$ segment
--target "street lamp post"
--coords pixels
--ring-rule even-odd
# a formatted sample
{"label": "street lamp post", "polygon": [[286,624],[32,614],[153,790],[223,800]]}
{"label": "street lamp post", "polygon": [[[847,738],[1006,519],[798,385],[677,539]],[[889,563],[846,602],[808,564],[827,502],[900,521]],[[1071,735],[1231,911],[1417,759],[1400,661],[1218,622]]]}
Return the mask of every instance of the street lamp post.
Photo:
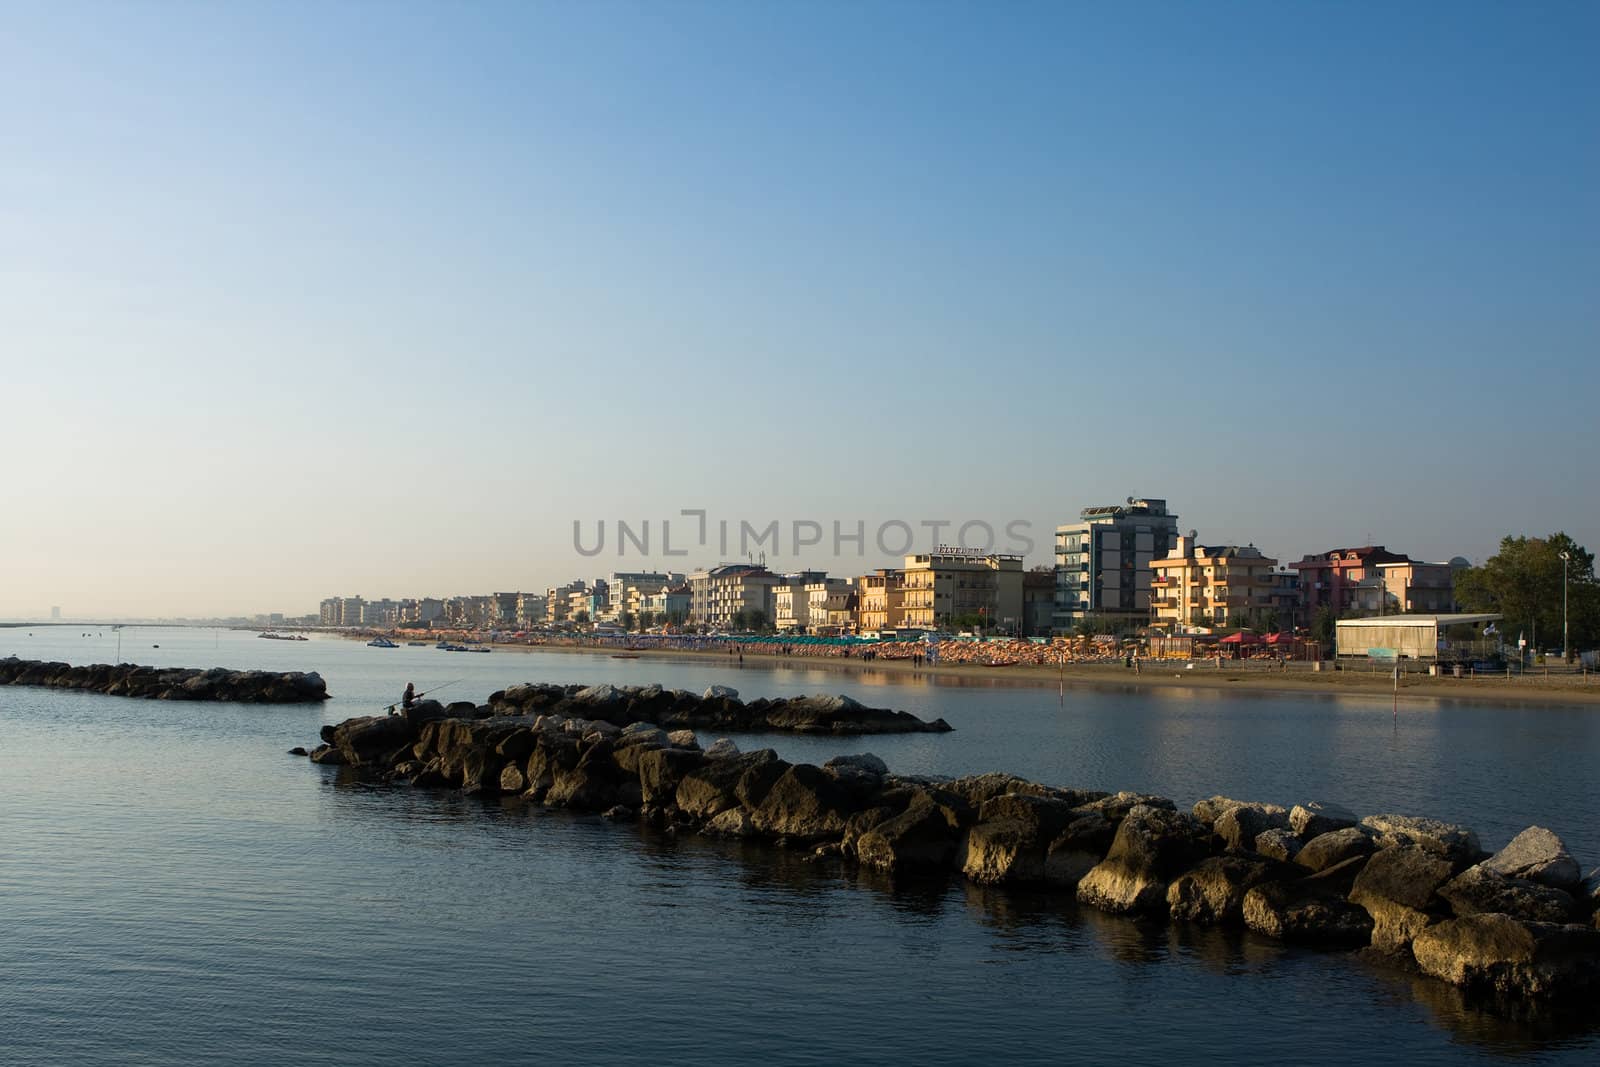
{"label": "street lamp post", "polygon": [[1563,644],[1562,648],[1563,656],[1563,663],[1570,662],[1570,657],[1568,635],[1568,568],[1571,557],[1570,552],[1565,550],[1560,553],[1563,564]]}

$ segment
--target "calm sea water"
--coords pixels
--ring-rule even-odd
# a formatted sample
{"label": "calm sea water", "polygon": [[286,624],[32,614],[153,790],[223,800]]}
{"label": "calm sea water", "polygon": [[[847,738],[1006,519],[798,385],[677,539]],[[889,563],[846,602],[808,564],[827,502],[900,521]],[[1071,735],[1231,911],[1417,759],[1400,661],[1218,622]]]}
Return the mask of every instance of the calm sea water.
{"label": "calm sea water", "polygon": [[[321,670],[336,699],[305,707],[171,704],[25,689],[0,689],[0,1063],[443,1063],[477,1059],[583,1062],[965,1063],[994,1060],[1594,1062],[1600,1048],[1598,1025],[1563,1013],[1510,1021],[1466,1003],[1450,988],[1347,957],[1286,948],[1251,936],[1113,919],[1048,895],[974,889],[957,880],[894,883],[759,846],[670,838],[592,818],[437,794],[372,788],[283,753],[330,722],[392,702],[409,679],[421,689],[466,676],[439,696],[467,700],[522,680],[734,684],[746,697],[827,690],[950,720],[956,733],[845,741],[741,736],[797,760],[871,749],[900,771],[950,773],[1002,769],[1061,784],[1160,791],[1184,804],[1214,792],[1284,802],[1315,798],[1467,821],[1492,848],[1532,821],[1556,828],[1587,864],[1600,863],[1600,713],[1411,703],[1394,723],[1386,701],[1183,692],[1135,693],[926,683],[789,666],[776,669],[545,653],[474,656],[417,648],[381,650],[332,639],[280,644],[228,632],[124,629],[122,659],[160,664]],[[116,658],[112,632],[0,630],[0,653],[92,663]]]}

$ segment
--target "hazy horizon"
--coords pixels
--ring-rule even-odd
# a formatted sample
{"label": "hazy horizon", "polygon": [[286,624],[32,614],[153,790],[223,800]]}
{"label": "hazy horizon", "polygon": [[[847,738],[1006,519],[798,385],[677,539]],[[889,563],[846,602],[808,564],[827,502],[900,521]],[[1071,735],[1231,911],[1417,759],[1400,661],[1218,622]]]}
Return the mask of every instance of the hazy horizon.
{"label": "hazy horizon", "polygon": [[1,45],[0,347],[9,441],[0,616],[203,616],[312,611],[326,595],[391,597],[529,590],[616,570],[687,569],[742,555],[693,545],[683,558],[578,554],[572,523],[674,521],[685,508],[752,524],[866,524],[866,552],[768,553],[772,567],[853,574],[894,561],[869,542],[885,520],[1032,524],[1031,565],[1050,563],[1050,532],[1087,506],[1160,496],[1205,543],[1252,543],[1281,560],[1371,541],[1422,559],[1486,558],[1504,535],[1565,532],[1600,549],[1600,508],[1591,485],[1600,293],[1600,6],[1439,3],[1386,8],[1291,5],[622,4],[36,4],[12,9]]}

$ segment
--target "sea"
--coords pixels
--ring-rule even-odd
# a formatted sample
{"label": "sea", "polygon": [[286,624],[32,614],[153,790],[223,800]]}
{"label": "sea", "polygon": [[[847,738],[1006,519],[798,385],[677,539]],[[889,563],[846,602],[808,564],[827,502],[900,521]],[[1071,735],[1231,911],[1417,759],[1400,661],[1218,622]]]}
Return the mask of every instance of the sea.
{"label": "sea", "polygon": [[518,681],[733,686],[746,698],[827,691],[950,721],[955,732],[846,739],[734,734],[742,748],[771,747],[792,761],[871,750],[899,772],[952,775],[1000,769],[1061,786],[1160,793],[1185,806],[1212,794],[1287,804],[1315,800],[1467,823],[1493,849],[1532,823],[1555,829],[1587,868],[1600,863],[1600,709],[1427,701],[1365,696],[1021,685],[1002,677],[954,682],[891,672],[842,672],[799,661],[736,664],[549,651],[452,654],[429,647],[376,648],[334,637],[279,643],[229,629],[62,626],[0,629],[0,654],[94,664],[121,662],[320,671],[333,699],[294,707],[182,703],[0,687],[0,1064],[592,1064],[1353,1063],[1600,1063],[1600,1018],[1584,1009],[1506,1009],[1364,956],[1289,947],[1254,935],[1105,916],[1058,894],[973,887],[957,877],[897,879],[763,845],[684,837],[504,800],[381,786],[286,753],[316,743],[320,726],[395,703],[408,680],[446,700],[477,700]]}

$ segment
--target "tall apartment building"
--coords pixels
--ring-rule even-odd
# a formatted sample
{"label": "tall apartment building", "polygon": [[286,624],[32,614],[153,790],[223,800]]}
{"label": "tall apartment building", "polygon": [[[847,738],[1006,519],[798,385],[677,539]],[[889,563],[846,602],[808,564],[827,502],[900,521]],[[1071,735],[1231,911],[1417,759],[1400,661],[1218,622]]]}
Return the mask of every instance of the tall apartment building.
{"label": "tall apartment building", "polygon": [[724,629],[734,625],[735,616],[743,613],[746,619],[758,610],[769,622],[773,617],[773,591],[779,578],[762,566],[750,564],[723,564],[692,573],[687,580],[691,595],[690,621],[717,629]]}
{"label": "tall apartment building", "polygon": [[778,630],[812,629],[826,624],[826,604],[830,593],[848,591],[850,584],[846,579],[830,578],[822,571],[807,571],[783,575],[773,587],[773,621]]}
{"label": "tall apartment building", "polygon": [[1198,543],[1192,530],[1188,536],[1179,536],[1169,555],[1151,561],[1151,622],[1170,624],[1179,632],[1189,627],[1285,625],[1277,619],[1277,560],[1266,556],[1252,545],[1205,546]]}
{"label": "tall apartment building", "polygon": [[1450,613],[1455,611],[1454,584],[1456,563],[1426,563],[1409,559],[1403,563],[1380,563],[1377,568],[1386,594],[1387,607],[1399,613]]}
{"label": "tall apartment building", "polygon": [[1039,568],[1027,571],[1023,575],[1022,635],[1027,636],[1048,636],[1051,632],[1055,602],[1055,577],[1053,568]]}
{"label": "tall apartment building", "polygon": [[687,620],[690,614],[692,595],[688,584],[680,584],[646,595],[643,602],[643,613],[649,615],[652,619],[663,616],[670,622],[677,623]]}
{"label": "tall apartment building", "polygon": [[904,626],[932,630],[947,627],[953,620],[980,615],[984,626],[1010,631],[1022,624],[1022,592],[1023,556],[941,546],[933,552],[907,555],[904,568]]}
{"label": "tall apartment building", "polygon": [[1056,600],[1053,625],[1057,631],[1068,631],[1089,617],[1097,617],[1141,626],[1150,620],[1151,561],[1165,557],[1178,539],[1177,515],[1168,512],[1165,499],[1129,497],[1126,504],[1083,508],[1078,523],[1059,526],[1056,531]]}
{"label": "tall apartment building", "polygon": [[897,629],[905,625],[905,608],[904,603],[905,575],[903,570],[896,568],[880,568],[872,574],[860,576],[855,579],[857,597],[855,623],[857,633],[871,633],[887,629]]}

